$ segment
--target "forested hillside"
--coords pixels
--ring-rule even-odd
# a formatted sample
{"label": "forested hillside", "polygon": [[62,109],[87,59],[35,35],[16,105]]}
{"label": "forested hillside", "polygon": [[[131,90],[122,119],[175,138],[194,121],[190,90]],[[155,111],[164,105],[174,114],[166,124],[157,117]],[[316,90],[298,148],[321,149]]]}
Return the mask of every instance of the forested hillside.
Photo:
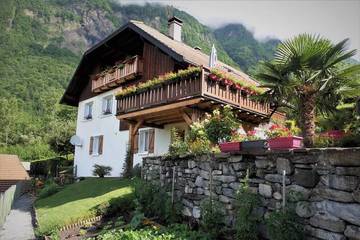
{"label": "forested hillside", "polygon": [[[56,149],[51,148],[51,143],[63,143],[74,133],[76,109],[57,104],[82,54],[86,49],[106,36],[130,19],[141,20],[165,33],[167,28],[167,8],[160,5],[120,5],[109,0],[91,0],[87,1],[77,0],[2,0],[0,8],[0,121],[0,152],[16,153],[26,160],[31,160],[49,157],[57,155]],[[212,44],[216,45],[220,60],[246,71],[252,68],[260,59],[270,59],[278,40],[259,42],[241,25],[231,25],[223,27],[214,31],[198,22],[195,18],[184,12],[174,9],[174,14],[184,20],[183,35],[185,42],[191,46],[200,46],[204,52],[209,53]]]}

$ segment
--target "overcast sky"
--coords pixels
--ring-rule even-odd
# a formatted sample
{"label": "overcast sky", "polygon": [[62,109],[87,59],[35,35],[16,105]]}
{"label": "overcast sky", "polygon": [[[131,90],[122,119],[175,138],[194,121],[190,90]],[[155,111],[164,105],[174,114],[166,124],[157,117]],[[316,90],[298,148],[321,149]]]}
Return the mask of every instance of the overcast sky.
{"label": "overcast sky", "polygon": [[117,0],[123,3],[132,3],[141,4],[155,2],[167,5],[172,5],[191,14],[202,23],[214,28],[229,23],[241,23],[254,33],[256,38],[261,39],[268,37],[275,37],[281,39],[285,39],[303,32],[312,33],[318,33],[334,41],[339,41],[345,38],[350,38],[350,49],[358,49],[357,59],[360,60],[360,0],[352,0],[334,1],[336,0],[306,1],[284,0],[278,1],[266,0],[262,1],[254,0],[250,1],[234,0],[224,0],[220,1],[210,0],[178,0],[174,1],[164,0]]}

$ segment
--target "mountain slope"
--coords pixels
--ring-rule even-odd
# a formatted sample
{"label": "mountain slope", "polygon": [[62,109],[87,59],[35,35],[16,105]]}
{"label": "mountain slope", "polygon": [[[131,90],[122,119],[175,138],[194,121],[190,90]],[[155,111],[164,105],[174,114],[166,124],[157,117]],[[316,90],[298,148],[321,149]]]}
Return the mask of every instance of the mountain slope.
{"label": "mountain slope", "polygon": [[[105,37],[130,19],[141,20],[164,33],[167,31],[167,10],[165,6],[148,4],[144,6],[132,5],[120,5],[108,0],[90,0],[86,1],[78,0],[2,0],[0,11],[0,112],[3,116],[0,120],[0,126],[4,127],[0,133],[0,152],[7,152],[19,154],[25,160],[50,157],[56,154],[49,146],[49,141],[58,135],[60,131],[64,131],[63,137],[70,132],[74,132],[76,109],[59,105],[58,102],[84,51]],[[243,67],[248,68],[264,55],[260,54],[255,61],[251,54],[237,56],[233,51],[238,51],[239,46],[231,47],[240,41],[245,45],[253,46],[257,44],[255,38],[239,39],[228,42],[219,35],[220,30],[215,31],[197,21],[195,18],[185,12],[174,9],[174,14],[184,20],[183,35],[184,41],[191,46],[200,46],[204,52],[209,53],[212,45],[216,45],[219,55],[219,59],[235,67]]]}
{"label": "mountain slope", "polygon": [[221,43],[225,50],[229,55],[242,69],[246,71],[250,68],[255,66],[259,60],[267,60],[271,59],[276,48],[280,41],[276,39],[272,39],[262,42],[256,40],[251,32],[246,29],[243,25],[239,24],[229,24],[225,26],[217,29],[216,29],[214,33],[217,40]]}

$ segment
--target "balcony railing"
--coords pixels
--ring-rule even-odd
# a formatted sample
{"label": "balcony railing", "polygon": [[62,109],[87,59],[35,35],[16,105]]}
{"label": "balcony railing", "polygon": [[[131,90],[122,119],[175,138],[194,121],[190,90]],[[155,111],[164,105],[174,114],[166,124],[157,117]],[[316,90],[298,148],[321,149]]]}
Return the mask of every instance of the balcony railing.
{"label": "balcony railing", "polygon": [[121,83],[127,80],[132,79],[142,74],[143,68],[143,61],[139,56],[135,56],[129,59],[128,59],[121,63],[121,66],[114,67],[107,71],[99,74],[93,79],[92,84],[92,92],[101,92],[106,90],[117,86]]}
{"label": "balcony railing", "polygon": [[271,112],[269,104],[265,103],[265,104],[251,99],[249,94],[247,94],[242,90],[234,90],[227,86],[223,86],[217,82],[212,82],[208,80],[209,70],[203,68],[202,72],[199,76],[182,79],[181,78],[175,81],[164,82],[164,83],[136,93],[119,97],[117,101],[117,113],[121,114],[167,104],[181,100],[199,97],[212,101],[219,102],[225,104],[229,104],[241,110],[264,116],[268,116]]}

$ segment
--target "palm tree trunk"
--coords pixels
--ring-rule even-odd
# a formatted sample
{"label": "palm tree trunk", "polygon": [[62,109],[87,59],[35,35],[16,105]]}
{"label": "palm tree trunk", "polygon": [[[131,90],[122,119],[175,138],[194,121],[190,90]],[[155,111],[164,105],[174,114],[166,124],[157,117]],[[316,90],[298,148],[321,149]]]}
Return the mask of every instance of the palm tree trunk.
{"label": "palm tree trunk", "polygon": [[300,96],[300,118],[302,134],[304,139],[304,143],[305,147],[313,147],[314,142],[315,130],[315,114],[316,98],[315,94],[304,94]]}

